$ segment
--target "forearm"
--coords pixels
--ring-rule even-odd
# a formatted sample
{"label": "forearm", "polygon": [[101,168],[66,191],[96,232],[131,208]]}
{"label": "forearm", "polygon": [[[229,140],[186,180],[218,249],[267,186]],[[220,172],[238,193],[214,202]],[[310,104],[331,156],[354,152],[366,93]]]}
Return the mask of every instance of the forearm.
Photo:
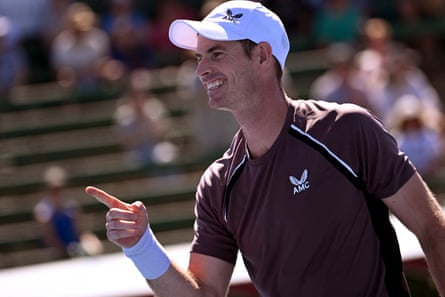
{"label": "forearm", "polygon": [[212,289],[197,281],[193,274],[181,268],[171,261],[164,249],[156,239],[150,228],[147,228],[146,232],[141,238],[138,243],[130,248],[124,248],[123,251],[133,262],[152,289],[156,296],[162,297],[177,296],[179,291],[183,297],[193,296],[197,297],[200,296],[224,297],[224,294],[216,294],[216,289]]}
{"label": "forearm", "polygon": [[435,283],[440,296],[445,297],[445,227],[440,231],[430,235],[430,240],[421,241],[422,247],[425,254],[427,263],[432,277]]}
{"label": "forearm", "polygon": [[178,291],[180,296],[185,297],[192,297],[217,296],[214,294],[206,294],[205,289],[199,287],[198,282],[188,273],[179,269],[175,263],[171,263],[170,267],[165,274],[158,278],[153,280],[147,280],[147,282],[152,289],[156,296],[161,297],[178,296]]}

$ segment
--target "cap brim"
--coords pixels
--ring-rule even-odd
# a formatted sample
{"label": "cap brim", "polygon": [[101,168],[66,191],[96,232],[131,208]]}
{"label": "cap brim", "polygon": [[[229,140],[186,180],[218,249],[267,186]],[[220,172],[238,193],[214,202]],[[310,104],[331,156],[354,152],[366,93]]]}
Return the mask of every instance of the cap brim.
{"label": "cap brim", "polygon": [[189,20],[181,20],[183,19],[174,21],[170,26],[169,31],[169,38],[172,43],[177,46],[181,48],[192,50],[196,50],[197,46],[197,38],[198,34],[206,38],[213,40],[221,40],[225,41],[242,39],[241,37],[229,32],[224,28],[220,25],[214,22],[197,21]]}

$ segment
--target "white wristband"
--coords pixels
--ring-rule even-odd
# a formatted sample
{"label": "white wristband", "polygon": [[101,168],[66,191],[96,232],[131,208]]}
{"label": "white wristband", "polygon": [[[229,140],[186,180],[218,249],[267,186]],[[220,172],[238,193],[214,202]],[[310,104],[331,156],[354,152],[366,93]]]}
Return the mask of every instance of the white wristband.
{"label": "white wristband", "polygon": [[149,226],[148,226],[144,234],[136,244],[129,248],[123,248],[124,254],[133,261],[134,265],[138,268],[139,272],[147,279],[152,280],[157,278],[166,272],[170,265],[170,261],[165,250],[157,240]]}

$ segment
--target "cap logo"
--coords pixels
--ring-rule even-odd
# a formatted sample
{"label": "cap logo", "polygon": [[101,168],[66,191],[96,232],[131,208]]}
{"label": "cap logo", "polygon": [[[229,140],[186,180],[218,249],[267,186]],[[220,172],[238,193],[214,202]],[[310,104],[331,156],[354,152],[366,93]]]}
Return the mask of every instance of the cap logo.
{"label": "cap logo", "polygon": [[222,18],[225,20],[226,20],[230,21],[234,23],[237,23],[239,20],[243,15],[244,14],[240,13],[233,15],[232,11],[231,9],[227,9],[226,14],[227,15]]}

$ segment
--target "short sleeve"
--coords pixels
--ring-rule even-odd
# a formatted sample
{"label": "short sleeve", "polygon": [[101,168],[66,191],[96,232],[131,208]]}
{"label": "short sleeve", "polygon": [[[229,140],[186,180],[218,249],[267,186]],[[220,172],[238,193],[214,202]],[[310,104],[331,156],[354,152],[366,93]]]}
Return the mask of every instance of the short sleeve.
{"label": "short sleeve", "polygon": [[218,164],[213,164],[206,171],[202,177],[198,186],[196,194],[195,216],[196,216],[194,227],[194,238],[191,251],[215,257],[235,265],[238,250],[235,240],[229,230],[223,218],[222,211],[224,188],[224,182],[220,179],[221,174],[217,170]]}
{"label": "short sleeve", "polygon": [[379,120],[362,108],[357,111],[346,114],[341,120],[341,126],[347,125],[347,130],[349,135],[350,151],[353,158],[351,161],[357,169],[359,175],[366,184],[368,192],[379,198],[385,198],[394,194],[402,187],[415,172],[415,168],[407,157],[399,148],[395,139],[387,130]]}

